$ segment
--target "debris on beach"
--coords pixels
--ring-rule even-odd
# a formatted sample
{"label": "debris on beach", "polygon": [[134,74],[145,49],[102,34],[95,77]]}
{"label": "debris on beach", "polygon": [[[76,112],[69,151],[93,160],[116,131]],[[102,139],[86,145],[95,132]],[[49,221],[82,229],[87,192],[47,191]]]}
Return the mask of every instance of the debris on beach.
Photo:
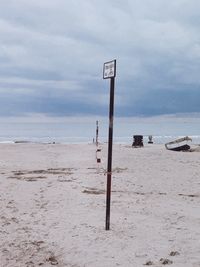
{"label": "debris on beach", "polygon": [[181,254],[177,251],[171,251],[169,255],[172,256],[176,256]]}
{"label": "debris on beach", "polygon": [[46,260],[48,262],[52,265],[58,265],[58,262],[55,256],[53,255],[49,256]]}
{"label": "debris on beach", "polygon": [[160,261],[163,265],[169,265],[173,263],[174,262],[168,259],[161,258]]}
{"label": "debris on beach", "polygon": [[153,140],[151,139],[153,139],[152,135],[149,135],[148,138],[148,144],[153,144]]}
{"label": "debris on beach", "polygon": [[83,189],[82,193],[93,194],[97,195],[101,194],[105,194],[105,190],[103,190],[99,189],[99,190],[95,188],[88,188],[84,190]]}
{"label": "debris on beach", "polygon": [[143,265],[148,266],[153,265],[153,262],[152,261],[148,261]]}
{"label": "debris on beach", "polygon": [[165,146],[167,150],[176,151],[189,151],[190,149],[190,147],[187,142],[190,141],[192,141],[192,139],[187,136],[180,138],[170,142],[166,143]]}

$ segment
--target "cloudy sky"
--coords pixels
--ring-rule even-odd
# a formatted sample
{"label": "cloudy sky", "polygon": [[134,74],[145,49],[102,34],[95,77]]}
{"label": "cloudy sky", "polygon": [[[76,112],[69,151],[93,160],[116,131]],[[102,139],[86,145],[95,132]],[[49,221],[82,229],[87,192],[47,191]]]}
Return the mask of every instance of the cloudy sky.
{"label": "cloudy sky", "polygon": [[200,112],[200,13],[200,0],[194,0],[100,0],[0,0],[0,116],[22,116],[30,114],[44,114],[50,116],[87,115],[107,115],[109,99],[109,81],[102,79],[103,63],[113,59],[117,59],[117,70],[115,100],[115,115],[120,116],[148,116],[165,114],[186,113]]}

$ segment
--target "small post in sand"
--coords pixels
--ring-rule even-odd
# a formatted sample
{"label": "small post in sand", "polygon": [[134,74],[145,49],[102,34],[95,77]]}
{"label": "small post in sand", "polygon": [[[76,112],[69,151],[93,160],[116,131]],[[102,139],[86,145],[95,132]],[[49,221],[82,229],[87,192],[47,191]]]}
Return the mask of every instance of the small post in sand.
{"label": "small post in sand", "polygon": [[98,121],[96,121],[96,146],[98,146],[98,138],[99,130]]}

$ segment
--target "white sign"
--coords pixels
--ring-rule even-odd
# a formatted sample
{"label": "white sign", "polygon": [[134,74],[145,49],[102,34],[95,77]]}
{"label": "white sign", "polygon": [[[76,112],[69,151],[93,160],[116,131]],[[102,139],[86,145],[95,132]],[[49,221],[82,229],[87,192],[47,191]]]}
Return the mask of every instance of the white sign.
{"label": "white sign", "polygon": [[114,61],[111,61],[104,63],[103,73],[103,77],[104,79],[111,78],[115,77],[116,75],[116,60],[112,60]]}

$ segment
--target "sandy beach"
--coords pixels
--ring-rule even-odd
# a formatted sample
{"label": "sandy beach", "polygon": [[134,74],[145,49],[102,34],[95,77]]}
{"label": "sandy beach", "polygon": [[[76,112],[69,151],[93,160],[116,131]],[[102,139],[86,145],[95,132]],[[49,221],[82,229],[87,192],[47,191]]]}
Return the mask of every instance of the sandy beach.
{"label": "sandy beach", "polygon": [[108,267],[121,266],[126,267],[153,266],[200,267],[200,182],[199,178],[200,168],[200,152],[174,152],[166,150],[164,145],[146,145],[142,148],[133,148],[127,145],[114,144],[113,151],[113,164],[111,218],[110,231],[105,231],[105,199],[107,155],[107,144],[101,144],[101,163],[97,164],[96,159],[96,147],[92,144],[71,145],[57,144],[0,144],[0,201],[1,205],[0,220],[0,267],[33,267],[37,266],[82,267]]}

